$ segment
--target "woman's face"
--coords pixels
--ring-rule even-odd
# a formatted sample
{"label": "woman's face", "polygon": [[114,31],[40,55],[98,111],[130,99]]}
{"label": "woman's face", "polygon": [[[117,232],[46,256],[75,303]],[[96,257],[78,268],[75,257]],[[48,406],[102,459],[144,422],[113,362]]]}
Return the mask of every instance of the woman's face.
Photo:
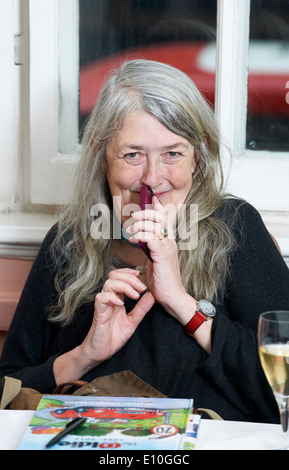
{"label": "woman's face", "polygon": [[171,204],[177,209],[178,205],[184,203],[191,186],[193,173],[196,167],[194,155],[195,151],[193,146],[186,139],[175,134],[162,125],[155,117],[144,111],[136,111],[129,116],[124,126],[114,137],[108,146],[106,155],[107,163],[107,179],[112,196],[119,196],[120,205],[122,212],[121,222],[124,223],[124,208],[130,204],[140,204],[140,188],[144,185],[150,186],[164,206]]}

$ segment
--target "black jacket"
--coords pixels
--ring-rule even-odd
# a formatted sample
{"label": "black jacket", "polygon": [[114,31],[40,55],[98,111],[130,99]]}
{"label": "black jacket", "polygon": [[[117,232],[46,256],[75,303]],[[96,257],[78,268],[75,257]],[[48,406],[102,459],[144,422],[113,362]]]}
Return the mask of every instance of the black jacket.
{"label": "black jacket", "polygon": [[[279,422],[278,411],[273,395],[266,381],[259,362],[256,339],[258,318],[261,313],[270,309],[289,310],[289,271],[256,210],[246,202],[241,205],[233,227],[239,244],[233,256],[230,273],[227,277],[225,299],[217,308],[217,313],[213,323],[212,352],[210,356],[185,332],[183,326],[167,314],[159,304],[155,304],[126,345],[110,359],[86,374],[82,379],[90,381],[96,377],[128,369],[169,397],[193,397],[195,407],[211,408],[220,414],[224,419],[263,422]],[[53,374],[53,363],[56,357],[80,344],[89,330],[93,315],[93,305],[82,306],[71,324],[65,328],[46,320],[45,306],[54,304],[57,296],[54,286],[54,266],[50,256],[49,248],[54,235],[53,229],[45,238],[28,278],[7,336],[0,362],[0,378],[6,374],[21,379],[23,386],[34,388],[44,393],[50,393],[56,386]],[[131,299],[125,299],[127,311],[135,304]],[[236,207],[236,202],[231,201],[233,211]]]}

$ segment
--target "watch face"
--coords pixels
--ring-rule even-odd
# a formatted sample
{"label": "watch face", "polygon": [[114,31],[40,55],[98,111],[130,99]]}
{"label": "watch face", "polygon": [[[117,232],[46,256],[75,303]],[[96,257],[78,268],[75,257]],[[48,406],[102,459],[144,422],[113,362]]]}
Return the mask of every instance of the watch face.
{"label": "watch face", "polygon": [[203,313],[208,316],[211,317],[215,316],[215,312],[216,312],[215,308],[209,301],[202,299],[203,300],[199,300],[198,304]]}

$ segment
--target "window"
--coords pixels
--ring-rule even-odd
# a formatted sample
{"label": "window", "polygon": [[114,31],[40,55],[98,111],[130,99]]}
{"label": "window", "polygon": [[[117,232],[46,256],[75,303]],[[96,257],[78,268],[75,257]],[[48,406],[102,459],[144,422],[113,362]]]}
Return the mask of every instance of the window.
{"label": "window", "polygon": [[[216,38],[217,0],[209,0],[205,2],[197,0],[184,0],[176,2],[171,0],[156,0],[152,1],[140,0],[124,0],[120,2],[116,0],[109,0],[101,1],[87,0],[79,3],[80,25],[79,29],[80,51],[79,57],[80,69],[80,128],[87,116],[92,110],[105,76],[113,68],[118,67],[123,60],[140,57],[168,63],[182,70],[195,79],[196,84],[213,106],[215,89],[215,54],[211,54],[215,49]],[[212,69],[206,70],[201,64],[208,60]]]}
{"label": "window", "polygon": [[[264,213],[264,217],[269,217],[269,213],[279,213],[281,218],[288,209],[289,194],[288,187],[289,160],[287,151],[271,151],[265,147],[259,151],[248,149],[246,145],[247,137],[247,115],[250,120],[250,115],[247,111],[247,95],[248,68],[250,21],[250,2],[246,0],[241,2],[235,1],[219,0],[218,5],[217,65],[216,84],[216,112],[220,125],[225,143],[224,150],[224,160],[228,176],[228,188],[232,193],[242,196]],[[231,149],[233,157],[231,162],[227,146]],[[263,80],[261,76],[258,85],[262,85]],[[273,5],[280,2],[266,1]],[[252,0],[251,5],[255,4],[258,0]],[[285,84],[281,92],[285,91]]]}
{"label": "window", "polygon": [[[53,205],[64,202],[76,167],[80,147],[79,138],[83,124],[92,107],[105,73],[112,64],[118,64],[123,57],[141,55],[149,59],[181,61],[172,65],[190,67],[193,78],[214,107],[223,137],[223,157],[228,180],[228,190],[245,198],[259,209],[269,223],[288,231],[289,205],[288,176],[289,172],[288,118],[289,114],[288,29],[289,0],[205,0],[121,0],[34,0],[19,2],[14,0],[14,13],[20,4],[29,11],[30,116],[27,108],[25,115],[29,119],[30,133],[30,198],[33,204]],[[289,254],[289,237],[287,233],[283,248]],[[273,100],[268,99],[273,89],[277,92]],[[270,88],[265,84],[269,73]],[[176,46],[178,55],[171,54]]]}
{"label": "window", "polygon": [[289,151],[289,101],[288,97],[289,79],[289,0],[272,1],[254,0],[251,4],[250,27],[249,61],[248,96],[247,132],[246,145],[248,149],[256,150]]}

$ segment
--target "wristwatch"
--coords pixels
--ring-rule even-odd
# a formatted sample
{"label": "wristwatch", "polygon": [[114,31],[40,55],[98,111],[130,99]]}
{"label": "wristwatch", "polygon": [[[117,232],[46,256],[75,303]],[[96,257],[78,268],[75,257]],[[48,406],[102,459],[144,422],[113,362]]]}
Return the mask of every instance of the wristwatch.
{"label": "wristwatch", "polygon": [[185,325],[185,329],[188,334],[193,335],[197,329],[201,326],[203,322],[215,316],[216,310],[214,306],[208,301],[203,299],[202,299],[197,302],[197,309],[194,315],[190,321]]}

